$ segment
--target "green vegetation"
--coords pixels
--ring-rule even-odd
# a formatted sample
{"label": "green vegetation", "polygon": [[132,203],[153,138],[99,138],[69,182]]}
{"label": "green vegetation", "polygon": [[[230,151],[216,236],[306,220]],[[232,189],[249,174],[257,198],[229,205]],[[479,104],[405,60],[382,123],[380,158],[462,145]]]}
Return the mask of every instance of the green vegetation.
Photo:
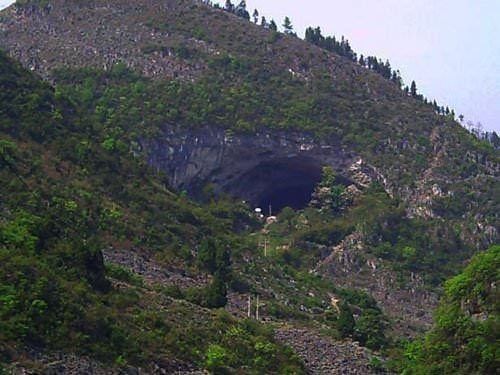
{"label": "green vegetation", "polygon": [[500,279],[500,246],[496,245],[482,253],[476,254],[463,272],[446,282],[445,287],[445,295],[436,313],[435,320],[435,325],[429,333],[423,338],[410,344],[406,353],[407,362],[404,370],[404,374],[494,374],[500,366],[500,347],[499,343],[500,331],[500,296],[497,283]]}
{"label": "green vegetation", "polygon": [[[362,265],[375,257],[385,270],[397,274],[394,287],[402,287],[414,272],[425,278],[424,288],[434,290],[487,240],[480,230],[498,223],[498,182],[494,171],[499,159],[493,148],[468,134],[453,121],[453,113],[423,99],[414,84],[402,91],[399,73],[376,57],[357,57],[346,39],[322,36],[320,29],[308,29],[306,44],[291,35],[278,34],[276,22],[261,20],[264,28],[229,18],[250,19],[244,0],[235,6],[227,0],[224,13],[189,1],[179,1],[169,14],[150,15],[144,26],[174,35],[175,39],[138,46],[146,56],[168,55],[193,75],[193,79],[148,79],[119,62],[106,71],[94,68],[59,69],[51,74],[56,83],[54,88],[34,77],[0,51],[0,181],[0,286],[0,363],[7,364],[23,357],[23,348],[38,348],[48,353],[70,347],[111,367],[142,366],[159,361],[181,361],[217,373],[304,373],[304,368],[296,356],[273,339],[273,323],[263,325],[251,320],[238,320],[222,310],[233,292],[260,297],[262,317],[320,330],[336,339],[350,338],[373,350],[398,350],[391,321],[369,293],[336,285],[311,270],[350,234],[362,237],[364,247],[352,262]],[[230,132],[253,133],[262,129],[305,132],[374,166],[387,185],[385,189],[376,182],[351,197],[333,170],[326,168],[318,190],[325,190],[326,209],[282,210],[276,223],[262,227],[243,204],[215,196],[208,185],[204,192],[204,203],[196,203],[169,188],[166,176],[148,166],[139,142],[151,140],[172,128],[188,128],[219,126]],[[446,284],[445,299],[437,314],[436,328],[407,349],[407,373],[492,372],[498,365],[498,300],[497,291],[498,247],[478,256],[464,273]],[[146,256],[167,270],[181,270],[188,276],[201,275],[202,281],[193,286],[158,285],[117,264],[104,264],[102,251],[111,249]],[[424,208],[437,216],[424,219],[409,212],[415,193],[423,194]],[[19,5],[47,5],[46,0],[18,1]],[[443,191],[426,200],[433,182]],[[294,34],[290,19],[285,19],[286,34]],[[332,305],[332,294],[339,298],[338,308]],[[372,367],[382,367],[375,358]],[[338,58],[327,51],[349,58]]]}
{"label": "green vegetation", "polygon": [[[0,52],[0,153],[1,201],[0,210],[0,363],[5,364],[18,360],[23,354],[23,348],[39,348],[47,353],[72,347],[79,354],[87,354],[110,366],[146,365],[156,361],[184,361],[203,367],[213,367],[213,347],[220,347],[226,355],[216,363],[226,369],[246,367],[249,372],[284,373],[300,373],[302,368],[299,360],[272,339],[272,330],[251,322],[239,322],[222,312],[204,310],[198,305],[163,297],[126,269],[113,265],[104,266],[101,250],[109,247],[132,252],[147,251],[165,264],[182,264],[187,271],[201,272],[205,269],[214,274],[214,282],[207,293],[209,297],[207,305],[221,306],[220,297],[230,279],[230,254],[225,250],[212,252],[211,240],[222,243],[232,236],[232,217],[243,217],[240,206],[214,202],[203,208],[168,190],[163,177],[155,175],[142,161],[131,156],[116,134],[95,124],[67,99],[63,93],[38,80]],[[188,249],[201,245],[200,261]]]}

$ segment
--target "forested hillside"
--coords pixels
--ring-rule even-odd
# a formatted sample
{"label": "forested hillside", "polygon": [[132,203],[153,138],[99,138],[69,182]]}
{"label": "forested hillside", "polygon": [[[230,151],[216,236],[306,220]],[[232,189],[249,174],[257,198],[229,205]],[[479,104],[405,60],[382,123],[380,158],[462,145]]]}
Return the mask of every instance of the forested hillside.
{"label": "forested hillside", "polygon": [[[160,289],[145,285],[143,279],[118,266],[104,266],[102,250],[110,247],[137,253],[143,252],[175,272],[175,267],[182,267],[186,280],[190,273],[201,275],[193,252],[204,239],[230,241],[232,218],[239,215],[238,208],[227,209],[224,204],[201,207],[169,191],[160,177],[154,176],[141,161],[110,153],[102,143],[101,136],[67,100],[2,53],[0,57],[1,139],[1,188],[0,255],[2,266],[0,277],[0,363],[24,362],[35,370],[51,359],[37,356],[62,350],[90,356],[110,367],[144,366],[153,372],[154,365],[167,371],[188,370],[197,364],[217,368],[220,351],[233,356],[231,361],[224,362],[225,366],[248,366],[256,371],[300,371],[302,365],[272,340],[271,331],[252,322],[238,322],[229,315],[170,298]],[[219,306],[225,295],[225,287],[219,285],[215,276],[213,283],[192,292],[203,306]]]}
{"label": "forested hillside", "polygon": [[[397,71],[377,58],[358,56],[346,40],[323,36],[318,28],[309,28],[304,41],[295,36],[290,24],[282,34],[268,21],[257,22],[242,6],[222,9],[203,2],[183,0],[149,0],[127,1],[27,0],[0,12],[0,85],[0,219],[0,369],[12,370],[109,373],[142,369],[148,373],[318,373],[368,373],[402,371],[413,373],[493,373],[497,367],[498,311],[495,307],[497,247],[481,252],[498,241],[500,195],[498,150],[465,130],[455,121],[453,112],[424,98],[413,84],[406,90]],[[442,284],[458,273],[476,252],[480,252],[463,273]],[[432,329],[432,313],[443,297]],[[253,209],[261,204],[263,217]],[[430,328],[425,338],[413,340]]]}

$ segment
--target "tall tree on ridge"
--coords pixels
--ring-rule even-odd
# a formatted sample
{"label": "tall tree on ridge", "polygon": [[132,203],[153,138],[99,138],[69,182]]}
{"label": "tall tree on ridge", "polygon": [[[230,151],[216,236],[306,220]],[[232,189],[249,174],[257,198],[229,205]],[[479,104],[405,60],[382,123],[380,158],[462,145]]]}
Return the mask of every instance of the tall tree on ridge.
{"label": "tall tree on ridge", "polygon": [[254,23],[256,24],[258,23],[259,13],[257,9],[255,9],[253,13],[253,15]]}
{"label": "tall tree on ridge", "polygon": [[287,16],[286,16],[283,23],[284,33],[287,34],[292,34],[293,32],[293,27],[290,18]]}
{"label": "tall tree on ridge", "polygon": [[273,31],[277,31],[277,25],[273,19],[272,19],[269,24],[269,29]]}
{"label": "tall tree on ridge", "polygon": [[415,81],[414,80],[411,82],[410,91],[412,97],[416,97],[417,95],[417,89]]}
{"label": "tall tree on ridge", "polygon": [[232,0],[226,0],[225,5],[225,10],[229,12],[234,12],[234,6],[231,1]]}

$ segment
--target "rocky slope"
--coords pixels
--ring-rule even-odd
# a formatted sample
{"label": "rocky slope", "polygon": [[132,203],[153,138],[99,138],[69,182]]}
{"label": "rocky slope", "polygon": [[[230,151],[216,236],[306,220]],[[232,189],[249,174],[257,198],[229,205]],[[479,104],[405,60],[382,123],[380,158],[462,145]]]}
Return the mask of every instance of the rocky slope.
{"label": "rocky slope", "polygon": [[335,343],[328,339],[306,329],[288,329],[284,328],[277,331],[277,336],[278,340],[292,347],[304,361],[310,373],[318,375],[335,374],[350,374],[355,375],[376,373],[374,369],[370,366],[370,356],[367,351],[355,343],[350,342],[340,343]]}

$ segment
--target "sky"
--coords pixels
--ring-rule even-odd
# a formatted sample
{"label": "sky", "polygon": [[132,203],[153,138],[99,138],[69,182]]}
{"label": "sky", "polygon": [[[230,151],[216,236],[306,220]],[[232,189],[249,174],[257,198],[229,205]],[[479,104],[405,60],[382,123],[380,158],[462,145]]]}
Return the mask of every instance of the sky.
{"label": "sky", "polygon": [[[500,0],[306,0],[247,0],[247,7],[252,14],[255,7],[268,19],[274,18],[280,26],[285,16],[290,16],[296,32],[302,37],[307,26],[320,26],[324,35],[345,36],[358,54],[371,55],[390,60],[392,67],[400,70],[406,84],[415,79],[419,92],[431,100],[436,99],[439,104],[453,108],[457,114],[463,114],[466,121],[481,122],[485,129],[500,132]],[[10,0],[0,0],[0,8],[14,2]]]}

